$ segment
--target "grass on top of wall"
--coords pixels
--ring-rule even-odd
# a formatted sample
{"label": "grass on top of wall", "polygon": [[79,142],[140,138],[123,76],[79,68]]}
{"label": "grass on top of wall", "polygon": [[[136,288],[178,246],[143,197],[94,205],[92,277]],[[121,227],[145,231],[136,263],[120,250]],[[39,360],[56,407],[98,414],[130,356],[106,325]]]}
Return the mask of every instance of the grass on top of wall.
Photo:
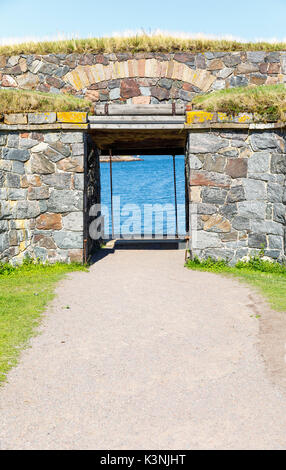
{"label": "grass on top of wall", "polygon": [[56,94],[22,90],[0,89],[0,113],[7,114],[13,113],[34,112],[58,112],[81,111],[92,111],[92,103],[85,99],[76,98],[72,95],[64,94]]}
{"label": "grass on top of wall", "polygon": [[62,53],[68,54],[73,53],[101,53],[124,52],[136,53],[137,52],[160,52],[164,53],[175,52],[195,52],[218,51],[281,51],[286,50],[286,43],[249,42],[241,43],[236,41],[222,40],[194,39],[185,39],[157,34],[140,34],[128,37],[100,37],[84,39],[73,39],[57,41],[33,42],[29,42],[21,44],[2,46],[0,48],[0,55],[37,54]]}
{"label": "grass on top of wall", "polygon": [[268,85],[230,88],[195,97],[192,102],[195,109],[199,109],[211,112],[224,112],[231,115],[235,115],[241,112],[258,114],[264,120],[269,121],[286,120],[286,87],[283,83],[276,85]]}
{"label": "grass on top of wall", "polygon": [[[5,381],[7,372],[17,364],[21,350],[27,347],[30,338],[36,334],[41,318],[43,312],[48,302],[52,300],[56,283],[68,273],[74,271],[87,271],[86,267],[82,265],[74,263],[69,265],[58,263],[51,265],[46,265],[29,260],[25,260],[23,264],[17,267],[0,263],[0,383]],[[63,305],[62,308],[69,308],[69,305]]]}

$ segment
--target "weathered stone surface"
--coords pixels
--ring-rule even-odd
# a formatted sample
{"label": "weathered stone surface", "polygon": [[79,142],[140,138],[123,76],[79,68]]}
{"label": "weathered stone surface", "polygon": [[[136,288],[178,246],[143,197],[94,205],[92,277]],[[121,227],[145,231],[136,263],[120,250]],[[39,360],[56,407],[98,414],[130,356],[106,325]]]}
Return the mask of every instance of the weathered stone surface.
{"label": "weathered stone surface", "polygon": [[285,205],[280,203],[276,203],[273,208],[273,220],[282,224],[286,224],[286,207]]}
{"label": "weathered stone surface", "polygon": [[192,204],[194,213],[209,215],[213,214],[217,212],[217,208],[216,206],[212,204],[200,203],[194,203],[196,204]]}
{"label": "weathered stone surface", "polygon": [[258,219],[256,218],[262,219],[264,220],[266,216],[266,204],[265,202],[257,201],[245,201],[241,202],[238,202],[237,206],[238,208],[238,215],[243,217],[247,217],[253,219]]}
{"label": "weathered stone surface", "polygon": [[68,144],[79,143],[83,142],[83,132],[66,132],[61,135],[61,142]]}
{"label": "weathered stone surface", "polygon": [[18,201],[16,207],[16,218],[21,219],[29,219],[34,218],[40,215],[40,210],[39,203],[36,201]]}
{"label": "weathered stone surface", "polygon": [[260,249],[267,246],[267,240],[266,235],[253,233],[251,234],[249,234],[248,241],[248,246],[251,248],[260,248]]}
{"label": "weathered stone surface", "polygon": [[28,89],[35,89],[39,83],[39,76],[32,73],[28,72],[22,75],[18,75],[17,78],[17,84],[19,88],[30,90]]}
{"label": "weathered stone surface", "polygon": [[281,185],[272,183],[268,183],[267,188],[267,198],[268,202],[272,202],[276,203],[276,202],[280,203],[282,202],[283,194],[283,189],[284,189]]}
{"label": "weathered stone surface", "polygon": [[37,218],[36,223],[36,228],[39,230],[61,230],[62,228],[62,218],[61,214],[55,213],[45,213],[47,214],[42,214]]}
{"label": "weathered stone surface", "polygon": [[274,221],[258,221],[252,220],[251,223],[251,231],[257,233],[271,234],[275,235],[284,236],[284,227],[280,224]]}
{"label": "weathered stone surface", "polygon": [[266,186],[264,182],[262,181],[247,179],[243,179],[242,182],[247,200],[265,200],[266,198]]}
{"label": "weathered stone surface", "polygon": [[204,230],[207,231],[222,233],[226,233],[231,231],[231,226],[228,220],[224,219],[221,215],[217,214],[213,215],[208,219],[204,225]]}
{"label": "weathered stone surface", "polygon": [[229,188],[231,183],[231,178],[227,175],[211,172],[209,172],[201,170],[194,170],[191,172],[190,181],[190,185],[193,186],[209,186],[218,187]]}
{"label": "weathered stone surface", "polygon": [[271,158],[271,172],[274,173],[278,174],[282,173],[282,174],[286,175],[286,155],[284,154],[273,154]]}
{"label": "weathered stone surface", "polygon": [[30,156],[29,152],[26,150],[14,149],[10,149],[4,148],[2,152],[2,155],[4,159],[9,160],[16,160],[24,162],[28,160]]}
{"label": "weathered stone surface", "polygon": [[70,260],[70,262],[74,262],[81,263],[83,262],[83,250],[81,249],[73,249],[68,251],[68,255]]}
{"label": "weathered stone surface", "polygon": [[4,117],[4,123],[8,125],[14,125],[23,124],[27,124],[27,115],[18,113],[19,114],[5,114]]}
{"label": "weathered stone surface", "polygon": [[204,169],[211,172],[222,173],[224,172],[224,169],[226,164],[226,160],[224,156],[216,155],[206,155],[204,159]]}
{"label": "weathered stone surface", "polygon": [[83,216],[82,212],[72,212],[63,217],[63,229],[71,231],[77,231],[81,232],[83,229]]}
{"label": "weathered stone surface", "polygon": [[26,192],[28,192],[24,189],[15,188],[11,188],[9,189],[8,190],[8,200],[14,201],[17,200],[25,200],[26,196]]}
{"label": "weathered stone surface", "polygon": [[228,193],[227,200],[226,202],[229,203],[233,203],[246,200],[245,199],[245,192],[243,186],[234,186],[236,187],[232,187]]}
{"label": "weathered stone surface", "polygon": [[30,160],[31,162],[31,172],[33,173],[46,175],[44,174],[50,174],[55,172],[55,167],[54,163],[50,162],[49,159],[42,154],[33,154]]}
{"label": "weathered stone surface", "polygon": [[249,218],[240,216],[235,216],[232,222],[232,227],[237,230],[249,230],[250,228],[250,222]]}
{"label": "weathered stone surface", "polygon": [[219,188],[204,188],[201,193],[202,201],[203,203],[218,204],[224,204],[226,198],[227,192],[226,190]]}
{"label": "weathered stone surface", "polygon": [[124,99],[132,98],[132,97],[141,95],[140,94],[140,90],[138,85],[136,81],[132,79],[126,79],[121,81],[121,97]]}
{"label": "weathered stone surface", "polygon": [[48,199],[49,197],[49,188],[46,186],[43,186],[39,187],[29,187],[28,190],[28,199],[31,200],[37,200]]}
{"label": "weathered stone surface", "polygon": [[72,212],[82,210],[83,206],[83,196],[81,191],[73,190],[57,190],[55,189],[51,191],[50,197],[48,201],[48,211],[57,213]]}
{"label": "weathered stone surface", "polygon": [[283,237],[280,236],[270,235],[268,237],[269,244],[268,245],[269,249],[274,250],[278,250],[281,252],[283,249]]}
{"label": "weathered stone surface", "polygon": [[247,159],[240,158],[236,158],[234,159],[230,158],[227,163],[225,173],[233,178],[241,178],[246,177],[247,173]]}
{"label": "weathered stone surface", "polygon": [[190,169],[201,169],[203,166],[203,162],[195,155],[190,155],[189,158]]}
{"label": "weathered stone surface", "polygon": [[[59,173],[53,173],[55,174],[43,175],[42,178],[43,183],[52,187],[55,189],[71,189],[71,185],[72,179],[71,181],[72,176],[71,174]],[[77,176],[82,176],[80,175],[74,175]],[[82,189],[80,188],[74,188],[77,189]]]}
{"label": "weathered stone surface", "polygon": [[11,173],[7,173],[6,178],[6,186],[9,188],[19,188],[21,187],[21,183],[20,176],[16,174]]}
{"label": "weathered stone surface", "polygon": [[261,132],[257,133],[253,133],[250,138],[251,144],[254,151],[275,149],[280,150],[280,146],[275,133],[265,132]]}
{"label": "weathered stone surface", "polygon": [[33,238],[33,243],[37,244],[40,247],[45,248],[49,250],[53,250],[57,249],[57,247],[52,237],[42,234],[35,234]]}
{"label": "weathered stone surface", "polygon": [[265,173],[269,171],[270,169],[270,163],[271,153],[267,152],[254,152],[248,160],[248,170],[249,174],[254,173]]}
{"label": "weathered stone surface", "polygon": [[153,86],[152,88],[151,86],[151,95],[156,98],[160,101],[166,100],[169,99],[170,94],[168,90],[168,89],[160,87]]}
{"label": "weathered stone surface", "polygon": [[28,116],[28,122],[31,124],[51,124],[56,122],[57,118],[57,114],[53,112],[49,112],[45,113],[29,113]]}
{"label": "weathered stone surface", "polygon": [[228,142],[215,135],[211,133],[191,133],[190,135],[189,148],[189,152],[193,154],[213,153],[217,153],[222,148],[228,147]]}
{"label": "weathered stone surface", "polygon": [[83,247],[83,236],[81,232],[59,231],[54,233],[53,237],[57,246],[62,249],[82,249]]}
{"label": "weathered stone surface", "polygon": [[218,234],[216,233],[202,231],[198,231],[197,233],[196,231],[196,238],[194,241],[194,245],[193,245],[195,249],[199,249],[214,248],[219,247],[223,244],[222,243]]}
{"label": "weathered stone surface", "polygon": [[83,172],[83,158],[79,156],[77,157],[71,157],[65,158],[59,161],[57,164],[58,169],[59,169],[66,172],[77,172],[79,173]]}

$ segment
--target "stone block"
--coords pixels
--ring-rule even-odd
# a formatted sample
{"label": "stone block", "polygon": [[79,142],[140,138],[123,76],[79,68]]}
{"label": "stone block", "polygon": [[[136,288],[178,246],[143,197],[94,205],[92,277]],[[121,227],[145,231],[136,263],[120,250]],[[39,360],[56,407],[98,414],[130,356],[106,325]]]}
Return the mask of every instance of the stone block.
{"label": "stone block", "polygon": [[55,189],[51,190],[51,194],[49,200],[47,201],[48,207],[48,211],[51,212],[57,213],[70,212],[81,211],[83,207],[83,195],[82,191],[72,190],[59,190]]}
{"label": "stone block", "polygon": [[19,175],[18,174],[10,173],[8,172],[6,176],[6,186],[9,188],[21,188],[21,180]]}
{"label": "stone block", "polygon": [[[59,173],[53,173],[55,174],[43,175],[42,178],[43,183],[55,189],[71,189],[71,178],[72,178],[71,174]],[[77,176],[82,176],[83,178],[83,175],[74,175]],[[74,187],[76,188],[74,189],[82,189],[80,188]]]}
{"label": "stone block", "polygon": [[68,256],[70,260],[70,262],[82,263],[83,261],[83,250],[81,249],[73,249],[68,251]]}
{"label": "stone block", "polygon": [[83,132],[81,131],[77,131],[79,132],[64,132],[61,136],[61,142],[68,144],[78,143],[82,143],[83,141]]}
{"label": "stone block", "polygon": [[203,203],[197,203],[190,205],[192,206],[191,208],[193,213],[197,213],[203,215],[209,215],[213,214],[217,212],[217,208],[215,205]]}
{"label": "stone block", "polygon": [[219,234],[210,232],[201,231],[197,231],[193,236],[194,237],[193,244],[193,248],[197,249],[201,249],[221,247],[222,243],[220,239]]}
{"label": "stone block", "polygon": [[4,123],[8,125],[14,125],[23,124],[27,124],[28,121],[27,116],[26,114],[22,114],[18,113],[19,114],[5,114],[4,117]]}
{"label": "stone block", "polygon": [[247,176],[247,159],[241,158],[229,158],[227,162],[225,173],[233,178],[243,178]]}
{"label": "stone block", "polygon": [[209,172],[201,170],[194,170],[191,172],[190,181],[190,185],[193,186],[209,186],[218,187],[229,188],[231,184],[231,178],[227,175],[217,173],[213,172]]}
{"label": "stone block", "polygon": [[16,218],[21,219],[29,219],[34,218],[40,215],[40,210],[39,203],[36,201],[18,201],[16,205]]}
{"label": "stone block", "polygon": [[266,173],[270,171],[270,163],[271,153],[267,152],[255,152],[249,157],[248,162],[248,172],[251,173]]}
{"label": "stone block", "polygon": [[87,113],[85,112],[59,112],[55,115],[57,116],[57,120],[58,122],[67,123],[86,123],[87,121]]}
{"label": "stone block", "polygon": [[274,221],[282,224],[286,224],[286,207],[285,205],[280,203],[277,203],[273,205],[273,219]]}
{"label": "stone block", "polygon": [[57,168],[62,171],[69,172],[81,173],[84,171],[83,164],[83,157],[79,156],[75,157],[71,157],[65,158],[57,162]]}
{"label": "stone block", "polygon": [[120,88],[114,88],[110,90],[110,100],[115,100],[120,99]]}
{"label": "stone block", "polygon": [[25,189],[10,188],[9,190],[8,188],[8,200],[14,201],[17,200],[25,200],[26,198],[27,190]]}
{"label": "stone block", "polygon": [[227,203],[233,203],[243,201],[245,200],[245,192],[243,186],[234,186],[229,190],[227,198]]}
{"label": "stone block", "polygon": [[48,158],[42,154],[38,153],[40,154],[33,154],[31,158],[31,172],[37,174],[44,174],[42,175],[50,174],[55,172],[55,164],[51,162],[50,162]]}
{"label": "stone block", "polygon": [[56,122],[57,120],[57,114],[54,112],[47,112],[45,113],[28,113],[28,120],[29,124],[52,124]]}
{"label": "stone block", "polygon": [[10,149],[4,148],[2,154],[4,159],[9,160],[15,160],[25,162],[30,158],[30,155],[28,150],[12,149]]}
{"label": "stone block", "polygon": [[249,218],[254,219],[265,219],[266,215],[266,203],[261,201],[257,201],[253,200],[254,201],[248,201],[238,202],[237,206],[238,208],[238,215],[240,216]]}
{"label": "stone block", "polygon": [[203,162],[195,155],[189,155],[189,161],[190,169],[197,169],[197,170],[202,168],[203,166]]}
{"label": "stone block", "polygon": [[271,172],[275,174],[281,174],[286,175],[286,155],[284,154],[276,154],[276,153],[272,155],[271,160]]}
{"label": "stone block", "polygon": [[83,213],[81,212],[71,212],[63,217],[62,222],[63,220],[63,228],[64,230],[73,231],[82,231],[83,229]]}
{"label": "stone block", "polygon": [[217,136],[212,133],[195,133],[191,132],[189,136],[189,151],[191,154],[216,153],[223,148],[228,147],[228,141],[221,138]]}
{"label": "stone block", "polygon": [[13,172],[18,174],[23,175],[25,174],[25,167],[23,162],[14,160],[12,166],[12,170]]}
{"label": "stone block", "polygon": [[284,236],[284,228],[281,224],[274,221],[267,221],[269,220],[262,221],[258,221],[252,220],[251,223],[251,231],[255,233],[260,233]]}
{"label": "stone block", "polygon": [[250,222],[249,218],[240,216],[235,216],[232,222],[232,227],[237,230],[241,231],[242,230],[249,230],[250,228]]}
{"label": "stone block", "polygon": [[74,188],[77,190],[79,190],[83,191],[84,189],[84,175],[82,174],[75,174],[74,177]]}
{"label": "stone block", "polygon": [[266,185],[263,181],[248,179],[243,179],[242,182],[244,188],[246,199],[247,200],[266,200]]}
{"label": "stone block", "polygon": [[262,234],[250,233],[248,239],[248,246],[251,248],[257,248],[261,249],[264,245],[264,249],[267,245],[267,240],[266,235]]}
{"label": "stone block", "polygon": [[37,200],[48,199],[49,197],[49,188],[46,186],[43,186],[39,187],[29,187],[28,190],[28,199],[31,200]]}
{"label": "stone block", "polygon": [[19,145],[19,134],[16,132],[10,132],[8,135],[7,143],[7,147],[14,149],[17,149]]}
{"label": "stone block", "polygon": [[267,132],[256,132],[258,133],[253,133],[250,138],[250,140],[252,147],[254,151],[265,150],[271,150],[273,149],[280,150],[280,145],[275,133]]}
{"label": "stone block", "polygon": [[83,247],[83,235],[81,232],[59,231],[58,232],[54,232],[53,237],[55,242],[58,247],[58,248],[65,249],[82,249]]}
{"label": "stone block", "polygon": [[36,223],[36,228],[39,230],[61,230],[62,228],[62,218],[61,214],[55,213],[44,213],[46,214],[42,214],[37,218]]}
{"label": "stone block", "polygon": [[202,201],[203,203],[216,204],[224,204],[226,199],[227,193],[228,192],[224,189],[218,188],[204,188],[201,193]]}
{"label": "stone block", "polygon": [[282,185],[277,184],[273,183],[268,183],[267,188],[267,198],[268,202],[276,202],[280,203],[282,202],[283,194],[284,189]]}

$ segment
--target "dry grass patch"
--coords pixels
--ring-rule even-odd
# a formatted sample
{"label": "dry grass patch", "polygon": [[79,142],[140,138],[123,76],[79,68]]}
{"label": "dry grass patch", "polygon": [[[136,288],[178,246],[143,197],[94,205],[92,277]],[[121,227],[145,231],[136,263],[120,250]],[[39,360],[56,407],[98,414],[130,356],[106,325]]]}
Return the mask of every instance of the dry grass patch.
{"label": "dry grass patch", "polygon": [[32,42],[15,45],[0,47],[0,55],[37,54],[62,53],[98,53],[129,52],[133,53],[140,52],[160,52],[164,53],[173,52],[195,52],[218,51],[281,51],[286,50],[286,43],[278,43],[256,42],[241,43],[236,41],[220,40],[194,39],[184,39],[171,36],[139,34],[134,36],[126,37],[109,37],[82,39],[75,39],[58,41],[42,42]]}
{"label": "dry grass patch", "polygon": [[258,114],[262,120],[269,121],[286,121],[286,87],[283,83],[278,85],[266,85],[254,87],[240,87],[222,90],[203,95],[198,96],[193,99],[193,104],[194,108],[212,112],[224,112],[231,115],[235,115],[242,112]]}
{"label": "dry grass patch", "polygon": [[59,112],[80,111],[84,111],[88,112],[92,110],[92,103],[88,100],[77,98],[71,95],[46,93],[22,90],[14,90],[0,89],[0,113],[6,114],[30,112]]}

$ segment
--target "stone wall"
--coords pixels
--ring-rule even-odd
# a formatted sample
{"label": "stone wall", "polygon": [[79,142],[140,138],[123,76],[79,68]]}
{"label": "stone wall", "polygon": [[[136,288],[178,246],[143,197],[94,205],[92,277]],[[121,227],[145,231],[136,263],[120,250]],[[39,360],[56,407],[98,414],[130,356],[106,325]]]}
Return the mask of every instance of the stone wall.
{"label": "stone wall", "polygon": [[286,172],[285,131],[273,130],[231,130],[190,132],[188,146],[190,173],[191,224],[192,244],[192,254],[201,258],[212,257],[227,259],[233,262],[248,255],[258,253],[263,245],[267,256],[280,260],[285,260],[285,209],[286,199],[285,176]]}
{"label": "stone wall", "polygon": [[45,92],[60,93],[71,93],[82,97],[85,96],[95,103],[127,103],[140,104],[176,102],[189,103],[196,94],[228,87],[282,83],[286,81],[286,52],[258,52],[240,52],[172,53],[168,54],[158,53],[145,53],[131,54],[127,53],[107,54],[70,54],[24,55],[8,57],[0,56],[0,87],[7,88],[33,89]]}
{"label": "stone wall", "polygon": [[0,131],[0,260],[4,262],[9,261],[14,263],[19,262],[27,255],[43,260],[68,262],[73,261],[83,261],[83,204],[84,182],[84,152],[83,131],[50,130],[46,131]]}

